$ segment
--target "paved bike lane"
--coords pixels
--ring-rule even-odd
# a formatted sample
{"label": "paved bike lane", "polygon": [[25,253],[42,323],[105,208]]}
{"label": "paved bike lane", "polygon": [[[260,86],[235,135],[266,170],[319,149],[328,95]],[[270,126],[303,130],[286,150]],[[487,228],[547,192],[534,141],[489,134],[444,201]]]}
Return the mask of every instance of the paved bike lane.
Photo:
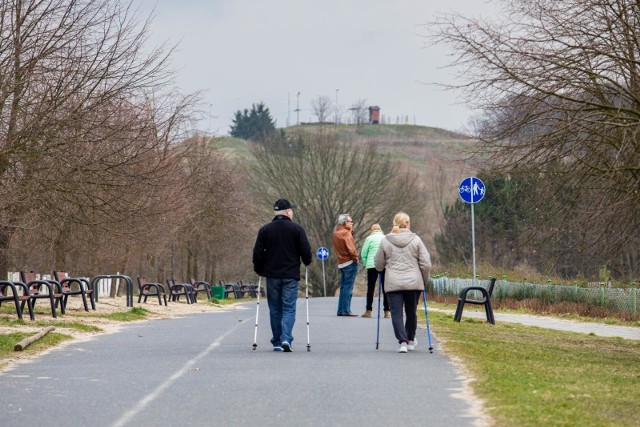
{"label": "paved bike lane", "polygon": [[[118,332],[67,345],[0,374],[0,393],[3,397],[2,426],[18,426],[26,423],[41,425],[144,426],[211,425],[349,426],[354,425],[386,426],[392,424],[466,426],[476,425],[478,402],[469,394],[465,377],[440,350],[437,339],[433,337],[434,353],[428,353],[426,329],[419,329],[417,351],[398,355],[390,319],[380,319],[380,349],[375,349],[377,319],[336,317],[337,298],[309,299],[311,352],[306,351],[307,337],[305,299],[299,300],[293,353],[276,353],[271,350],[268,311],[265,300],[261,300],[257,350],[252,351],[256,303],[244,304],[228,311],[187,316],[183,318],[142,322],[126,326]],[[364,307],[364,298],[354,298],[352,307]]]}

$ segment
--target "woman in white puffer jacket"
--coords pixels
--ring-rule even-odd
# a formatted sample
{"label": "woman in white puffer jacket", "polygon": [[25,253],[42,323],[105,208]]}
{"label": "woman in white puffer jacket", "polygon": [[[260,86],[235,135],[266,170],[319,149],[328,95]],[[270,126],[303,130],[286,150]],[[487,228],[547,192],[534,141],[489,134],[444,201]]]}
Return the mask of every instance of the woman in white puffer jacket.
{"label": "woman in white puffer jacket", "polygon": [[[387,294],[395,336],[400,344],[398,352],[403,353],[414,349],[416,344],[415,337],[417,326],[417,318],[416,309],[420,294],[424,289],[424,285],[428,279],[431,266],[430,255],[420,237],[416,234],[410,231],[410,218],[406,213],[400,212],[394,216],[394,228],[399,228],[399,232],[387,234],[381,242],[375,257],[375,268],[379,271],[385,270],[385,290]],[[406,313],[406,322],[403,322],[403,313]]]}

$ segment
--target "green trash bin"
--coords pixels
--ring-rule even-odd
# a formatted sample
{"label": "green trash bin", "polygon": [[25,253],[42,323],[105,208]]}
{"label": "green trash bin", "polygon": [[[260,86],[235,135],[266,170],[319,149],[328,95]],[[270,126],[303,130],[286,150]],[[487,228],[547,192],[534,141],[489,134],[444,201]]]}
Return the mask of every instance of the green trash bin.
{"label": "green trash bin", "polygon": [[220,300],[225,298],[225,287],[223,286],[211,286],[211,295],[213,299],[217,299]]}

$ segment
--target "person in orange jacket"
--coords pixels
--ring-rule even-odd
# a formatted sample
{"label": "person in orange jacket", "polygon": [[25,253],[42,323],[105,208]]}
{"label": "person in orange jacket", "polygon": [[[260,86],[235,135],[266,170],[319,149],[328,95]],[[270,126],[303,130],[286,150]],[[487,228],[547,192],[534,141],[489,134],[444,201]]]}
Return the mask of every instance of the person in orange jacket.
{"label": "person in orange jacket", "polygon": [[338,260],[338,267],[340,271],[340,291],[338,303],[337,316],[358,317],[351,312],[351,302],[354,285],[358,270],[358,256],[354,238],[352,233],[353,225],[353,221],[350,215],[346,214],[340,214],[338,220],[338,224],[333,234],[333,247]]}

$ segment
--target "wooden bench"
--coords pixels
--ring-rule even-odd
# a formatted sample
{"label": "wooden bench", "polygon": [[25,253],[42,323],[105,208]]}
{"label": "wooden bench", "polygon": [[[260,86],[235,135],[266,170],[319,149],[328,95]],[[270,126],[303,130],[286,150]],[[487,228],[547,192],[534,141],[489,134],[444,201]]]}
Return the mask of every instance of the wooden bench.
{"label": "wooden bench", "polygon": [[172,278],[167,279],[167,283],[169,290],[170,299],[173,301],[179,301],[180,296],[184,295],[188,304],[196,303],[195,294],[193,287],[190,283],[178,283]]}
{"label": "wooden bench", "polygon": [[243,298],[245,294],[253,298],[257,298],[257,286],[253,284],[246,284],[241,280],[240,280],[236,283],[240,290],[243,294]]}
{"label": "wooden bench", "polygon": [[65,271],[54,271],[53,274],[55,281],[60,284],[60,288],[63,295],[64,295],[63,300],[65,307],[69,296],[80,295],[83,302],[84,310],[88,312],[89,310],[87,302],[87,297],[89,297],[92,309],[95,310],[95,294],[88,280],[81,278],[76,278],[70,277]]}
{"label": "wooden bench", "polygon": [[197,300],[198,293],[203,292],[204,292],[207,297],[207,299],[211,299],[211,287],[209,283],[205,281],[197,281],[193,279],[191,279],[191,284],[193,288],[195,295],[195,299]]}
{"label": "wooden bench", "polygon": [[144,297],[144,301],[146,304],[148,296],[157,296],[159,305],[162,305],[162,300],[164,300],[164,305],[168,307],[167,299],[167,295],[164,287],[162,284],[154,282],[146,282],[146,279],[143,277],[137,277],[138,284],[139,288],[139,294],[138,303],[142,302],[141,301],[142,297]]}
{"label": "wooden bench", "polygon": [[[52,317],[57,318],[56,306],[59,302],[61,313],[65,315],[64,294],[62,294],[60,283],[54,281],[40,280],[36,278],[35,272],[31,271],[27,272],[21,271],[20,274],[22,284],[26,285],[28,294],[31,300],[32,308],[35,308],[35,304],[38,299],[48,299],[50,302]],[[26,301],[22,301],[21,308],[23,311]],[[47,289],[46,294],[43,290],[43,287]],[[19,282],[13,282],[18,286]]]}
{"label": "wooden bench", "polygon": [[243,298],[243,294],[240,290],[238,285],[235,282],[234,284],[228,283],[224,280],[219,280],[219,285],[224,287],[225,289],[225,298],[229,298],[229,294],[233,294],[235,299],[238,299]]}
{"label": "wooden bench", "polygon": [[[19,282],[15,283],[8,281],[0,280],[0,307],[3,301],[10,301],[14,303],[17,315],[19,319],[23,319],[23,306],[25,302],[27,304],[31,320],[34,320],[33,306],[32,303],[27,286],[24,284]],[[18,288],[22,288],[22,293],[18,293]],[[7,292],[10,288],[11,292],[11,295]]]}

